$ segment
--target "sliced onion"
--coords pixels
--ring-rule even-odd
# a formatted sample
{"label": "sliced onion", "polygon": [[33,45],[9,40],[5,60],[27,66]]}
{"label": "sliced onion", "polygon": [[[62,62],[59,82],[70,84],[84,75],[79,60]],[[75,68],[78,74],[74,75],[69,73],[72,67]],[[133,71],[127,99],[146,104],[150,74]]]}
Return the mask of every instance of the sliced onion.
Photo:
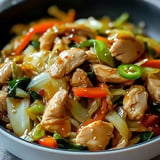
{"label": "sliced onion", "polygon": [[30,101],[29,98],[20,99],[16,99],[8,97],[6,101],[7,103],[7,105],[8,117],[12,126],[14,133],[18,136],[22,136],[26,130],[30,130],[30,120],[26,112],[26,110],[29,106],[30,105]]}
{"label": "sliced onion", "polygon": [[89,117],[88,114],[88,109],[82,106],[79,102],[72,99],[69,99],[68,102],[70,106],[70,111],[72,115],[77,121],[82,122],[86,121]]}
{"label": "sliced onion", "polygon": [[114,125],[117,130],[119,131],[120,135],[124,138],[126,142],[128,142],[129,136],[129,131],[126,121],[118,115],[118,113],[114,111],[112,111],[108,113],[105,118]]}

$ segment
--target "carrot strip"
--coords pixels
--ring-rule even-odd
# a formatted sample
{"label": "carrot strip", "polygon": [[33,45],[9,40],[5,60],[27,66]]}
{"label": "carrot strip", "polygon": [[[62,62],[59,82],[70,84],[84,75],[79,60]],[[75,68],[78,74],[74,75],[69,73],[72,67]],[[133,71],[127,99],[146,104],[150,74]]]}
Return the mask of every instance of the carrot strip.
{"label": "carrot strip", "polygon": [[107,38],[100,36],[96,36],[96,40],[100,40],[103,41],[109,48],[111,45],[110,43],[107,39]]}
{"label": "carrot strip", "polygon": [[58,25],[62,24],[62,22],[54,20],[52,21],[44,22],[36,25],[29,29],[29,31],[24,37],[22,41],[19,46],[15,49],[15,53],[18,55],[19,53],[20,55],[23,50],[29,43],[33,35],[37,33],[43,33],[49,28],[53,27],[54,25]]}
{"label": "carrot strip", "polygon": [[68,11],[68,13],[66,18],[66,22],[73,22],[75,20],[75,16],[76,14],[75,10],[71,9]]}
{"label": "carrot strip", "polygon": [[58,144],[55,139],[51,136],[46,136],[38,140],[38,142],[40,145],[52,148],[58,148]]}
{"label": "carrot strip", "polygon": [[140,66],[144,67],[149,67],[156,68],[160,68],[160,59],[151,59],[153,60],[149,60],[145,62]]}
{"label": "carrot strip", "polygon": [[86,97],[91,98],[99,98],[106,97],[107,93],[106,88],[99,87],[89,88],[83,88],[73,87],[72,90],[74,94],[74,96]]}

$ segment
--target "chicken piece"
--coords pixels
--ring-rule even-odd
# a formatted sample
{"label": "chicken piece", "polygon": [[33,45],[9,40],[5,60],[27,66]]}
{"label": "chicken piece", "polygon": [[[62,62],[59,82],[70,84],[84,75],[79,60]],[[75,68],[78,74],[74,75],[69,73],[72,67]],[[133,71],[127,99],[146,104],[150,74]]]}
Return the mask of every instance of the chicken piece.
{"label": "chicken piece", "polygon": [[58,57],[56,59],[54,63],[54,64],[49,67],[48,71],[52,77],[57,78],[61,78],[65,75],[69,73],[74,69],[83,63],[87,58],[87,56],[84,50],[76,48],[70,48],[72,49],[62,51]]}
{"label": "chicken piece", "polygon": [[147,88],[151,97],[152,97],[152,99],[159,103],[160,103],[160,80],[157,75],[153,74],[149,74],[147,78]]}
{"label": "chicken piece", "polygon": [[6,105],[7,92],[6,92],[2,90],[0,92],[0,119],[2,119],[3,115],[7,113],[7,103]]}
{"label": "chicken piece", "polygon": [[9,62],[4,63],[0,64],[0,85],[3,84],[4,84],[8,81],[12,74],[11,65],[11,63]]}
{"label": "chicken piece", "polygon": [[129,89],[124,97],[123,102],[123,108],[127,113],[128,116],[130,120],[140,120],[144,115],[148,107],[147,102],[148,98],[148,94],[144,87],[140,85],[135,85],[133,86]]}
{"label": "chicken piece", "polygon": [[120,76],[118,73],[116,68],[112,68],[108,66],[100,64],[94,64],[92,65],[93,69],[93,70],[97,78],[100,82],[118,83],[125,83],[123,84],[129,85],[133,84],[134,80],[126,79]]}
{"label": "chicken piece", "polygon": [[[85,37],[95,38],[96,34],[96,32],[88,27],[87,27],[83,25],[74,24],[70,23],[71,24],[66,24],[53,27],[54,28],[49,29],[41,36],[39,42],[40,40],[40,49],[43,50],[49,50],[51,49],[53,45],[54,39],[60,35],[62,38],[63,34],[65,37],[66,35],[71,35],[71,37],[74,37],[74,35],[80,36],[84,37],[85,40]],[[68,36],[68,40],[69,39],[71,38]]]}
{"label": "chicken piece", "polygon": [[94,122],[93,122],[82,128],[76,137],[76,143],[81,145],[83,146],[87,146],[90,151],[93,151],[104,150],[108,144],[111,137],[112,137],[112,133],[114,128],[112,124],[110,123],[99,120]]}
{"label": "chicken piece", "polygon": [[119,39],[115,41],[112,45],[110,49],[110,51],[115,58],[123,63],[131,63],[138,59],[144,52],[145,49],[143,43],[139,41],[136,39],[129,39],[127,40],[123,39]]}
{"label": "chicken piece", "polygon": [[79,68],[77,68],[75,72],[74,72],[70,82],[71,84],[71,86],[82,87],[92,87],[92,84],[89,79],[86,72]]}
{"label": "chicken piece", "polygon": [[53,42],[56,36],[55,32],[51,29],[48,29],[40,38],[39,40],[40,44],[40,50],[50,50],[52,48],[53,44]]}
{"label": "chicken piece", "polygon": [[66,102],[68,95],[66,90],[62,89],[61,89],[54,94],[54,95],[49,101],[47,105],[43,115],[42,118],[41,124],[44,128],[46,130],[52,133],[55,131],[56,131],[64,137],[68,137],[70,135],[71,127],[70,121],[68,116],[66,114],[65,108],[64,106]]}

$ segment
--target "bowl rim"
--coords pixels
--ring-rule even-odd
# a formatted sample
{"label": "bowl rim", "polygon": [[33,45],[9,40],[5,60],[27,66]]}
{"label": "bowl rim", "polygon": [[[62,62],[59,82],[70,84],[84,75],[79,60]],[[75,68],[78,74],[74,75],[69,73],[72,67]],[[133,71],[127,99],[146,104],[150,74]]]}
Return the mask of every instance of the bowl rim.
{"label": "bowl rim", "polygon": [[149,145],[157,142],[160,141],[160,136],[155,137],[151,139],[148,141],[143,142],[129,146],[124,148],[109,150],[98,151],[94,152],[86,151],[70,150],[58,148],[51,148],[43,146],[40,145],[32,142],[27,141],[19,137],[18,137],[11,132],[6,129],[2,126],[0,124],[0,133],[6,136],[14,141],[16,141],[16,143],[23,144],[24,146],[31,147],[31,148],[47,152],[53,153],[55,152],[59,154],[72,155],[108,155],[114,153],[118,153],[127,152],[132,150],[137,149],[148,146]]}

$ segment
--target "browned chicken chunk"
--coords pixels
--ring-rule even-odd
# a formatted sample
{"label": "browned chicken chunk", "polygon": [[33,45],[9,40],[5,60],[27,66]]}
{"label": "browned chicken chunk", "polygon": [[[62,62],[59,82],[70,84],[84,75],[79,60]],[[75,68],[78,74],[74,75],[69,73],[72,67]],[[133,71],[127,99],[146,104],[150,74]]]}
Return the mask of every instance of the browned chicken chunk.
{"label": "browned chicken chunk", "polygon": [[91,65],[93,66],[93,71],[95,72],[97,79],[101,82],[117,83],[131,84],[135,81],[133,80],[126,79],[122,77],[118,74],[118,73],[116,68],[112,68],[108,66],[100,64],[95,64]]}
{"label": "browned chicken chunk", "polygon": [[157,75],[153,74],[149,74],[147,78],[147,88],[151,97],[152,97],[152,99],[159,103],[160,103],[160,80]]}
{"label": "browned chicken chunk", "polygon": [[76,143],[85,146],[87,146],[91,152],[92,151],[104,150],[108,144],[110,139],[112,136],[113,128],[114,128],[112,124],[110,123],[99,120],[94,122],[93,122],[89,124],[88,125],[83,127],[78,134],[76,138]]}
{"label": "browned chicken chunk", "polygon": [[119,39],[115,41],[112,45],[110,49],[110,50],[112,54],[115,58],[123,63],[131,63],[133,62],[141,56],[144,52],[144,45],[139,41],[135,39],[129,39],[127,40],[123,39]]}
{"label": "browned chicken chunk", "polygon": [[8,81],[11,76],[12,72],[11,67],[11,63],[9,62],[4,63],[0,64],[0,85],[3,84],[4,84]]}
{"label": "browned chicken chunk", "polygon": [[126,111],[128,116],[130,120],[140,120],[144,115],[148,107],[147,102],[148,98],[148,94],[144,87],[140,85],[133,85],[128,91],[124,97],[123,103],[123,107],[125,111]]}
{"label": "browned chicken chunk", "polygon": [[87,56],[84,50],[76,48],[70,48],[72,49],[62,51],[55,61],[53,65],[50,66],[48,70],[51,76],[55,78],[61,78],[65,75],[69,73],[74,69],[83,63],[87,58]]}
{"label": "browned chicken chunk", "polygon": [[73,74],[72,78],[71,79],[71,86],[76,86],[79,87],[77,86],[82,87],[91,87],[92,85],[88,77],[86,72],[79,68],[77,69],[76,70]]}
{"label": "browned chicken chunk", "polygon": [[47,105],[43,115],[42,118],[41,124],[44,128],[46,130],[52,133],[55,131],[62,135],[60,136],[66,137],[70,135],[71,129],[70,121],[67,115],[66,116],[65,106],[66,100],[68,96],[67,91],[63,89],[61,89],[54,94],[54,95],[49,101]]}
{"label": "browned chicken chunk", "polygon": [[40,50],[50,50],[53,44],[54,38],[55,40],[56,35],[52,29],[48,29],[40,38],[39,40],[40,44]]}
{"label": "browned chicken chunk", "polygon": [[0,120],[5,113],[6,115],[7,109],[6,100],[7,96],[7,92],[6,92],[2,90],[0,92]]}
{"label": "browned chicken chunk", "polygon": [[[43,50],[50,50],[53,44],[55,38],[60,35],[61,36],[67,33],[72,37],[75,35],[80,36],[94,38],[96,36],[96,32],[90,28],[83,25],[80,25],[69,23],[67,24],[56,26],[48,30],[41,36],[40,41],[40,49]],[[70,39],[70,37],[67,38]]]}

